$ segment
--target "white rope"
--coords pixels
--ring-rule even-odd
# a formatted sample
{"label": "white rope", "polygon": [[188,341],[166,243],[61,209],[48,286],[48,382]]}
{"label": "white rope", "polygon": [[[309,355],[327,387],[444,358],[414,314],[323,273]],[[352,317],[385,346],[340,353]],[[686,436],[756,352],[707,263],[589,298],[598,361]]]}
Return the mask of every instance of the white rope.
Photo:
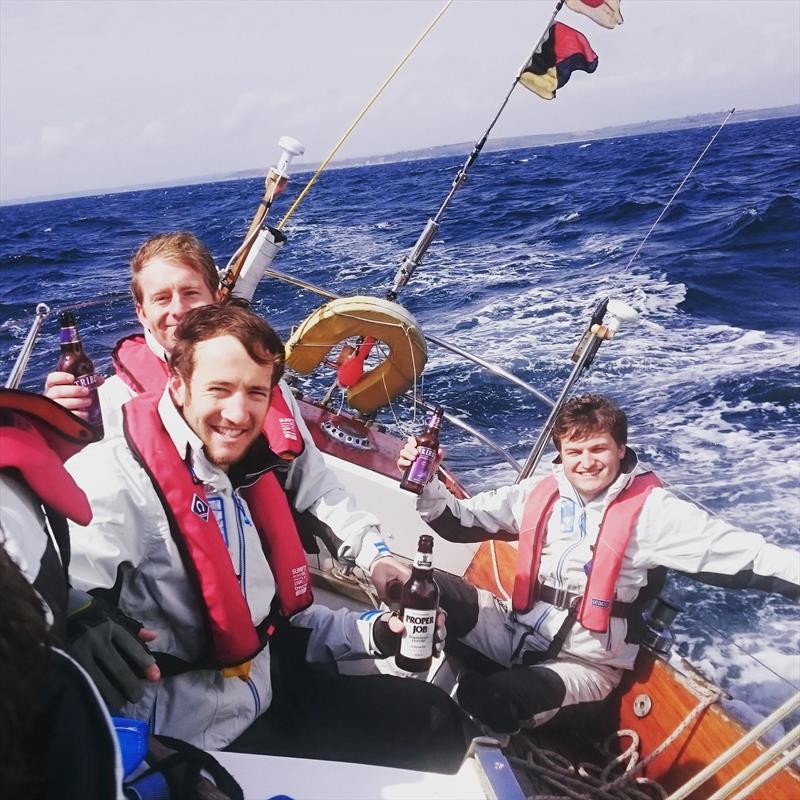
{"label": "white rope", "polygon": [[718,771],[720,767],[728,763],[777,722],[800,706],[800,692],[798,692],[766,718],[743,736],[739,740],[703,769],[696,776],[670,795],[669,800],[682,800],[690,794]]}
{"label": "white rope", "polygon": [[[696,690],[704,696],[667,738],[644,759],[639,760],[639,736],[635,731],[628,729],[618,731],[610,737],[605,746],[607,752],[611,742],[622,737],[630,738],[631,742],[627,749],[613,759],[602,769],[593,764],[579,763],[577,770],[570,764],[567,773],[561,768],[553,770],[543,761],[562,757],[549,751],[536,750],[533,745],[522,736],[522,741],[530,750],[527,759],[519,759],[509,755],[509,761],[532,770],[550,785],[564,793],[557,795],[532,795],[536,800],[653,800],[653,796],[666,800],[667,794],[659,783],[636,775],[668,748],[693,722],[697,716],[721,697],[720,693],[699,685],[690,679]],[[627,760],[623,774],[613,780],[609,780],[611,773]],[[545,753],[537,762],[533,753]]]}
{"label": "white rope", "polygon": [[707,800],[725,800],[730,797],[731,793],[745,783],[791,744],[796,744],[800,735],[800,724],[789,733],[784,736],[762,753],[743,769],[738,772],[731,780],[710,796]]}

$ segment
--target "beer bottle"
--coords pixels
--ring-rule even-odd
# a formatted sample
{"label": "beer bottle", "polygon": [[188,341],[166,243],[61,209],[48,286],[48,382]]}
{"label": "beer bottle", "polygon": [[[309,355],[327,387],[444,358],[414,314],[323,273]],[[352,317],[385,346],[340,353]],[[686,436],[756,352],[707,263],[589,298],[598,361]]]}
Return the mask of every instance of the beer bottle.
{"label": "beer bottle", "polygon": [[88,421],[101,439],[104,434],[104,430],[100,404],[96,386],[96,377],[93,363],[83,349],[77,330],[73,313],[69,311],[60,313],[59,320],[61,326],[59,339],[61,355],[57,365],[57,369],[72,374],[75,378],[74,384],[90,389],[91,404],[88,410]]}
{"label": "beer bottle", "polygon": [[439,432],[443,416],[443,411],[442,407],[437,407],[432,414],[425,432],[416,438],[418,453],[416,460],[406,469],[400,483],[401,488],[420,495],[432,476],[439,448]]}
{"label": "beer bottle", "polygon": [[395,660],[398,667],[404,670],[414,672],[423,672],[428,670],[432,662],[439,597],[439,589],[433,577],[433,565],[432,561],[433,539],[432,535],[420,535],[418,549],[410,579],[405,584],[402,591],[402,620],[406,629],[399,641]]}

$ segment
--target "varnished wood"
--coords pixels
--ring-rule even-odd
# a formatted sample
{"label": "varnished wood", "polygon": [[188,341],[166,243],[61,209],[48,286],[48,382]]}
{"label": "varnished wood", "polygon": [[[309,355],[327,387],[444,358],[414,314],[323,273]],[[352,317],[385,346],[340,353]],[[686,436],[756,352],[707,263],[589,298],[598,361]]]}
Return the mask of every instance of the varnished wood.
{"label": "varnished wood", "polygon": [[[691,687],[687,679],[667,664],[642,651],[638,659],[635,669],[626,675],[621,686],[619,728],[633,728],[640,736],[643,756],[651,752],[670,735],[700,701],[700,697]],[[747,730],[715,704],[706,709],[672,745],[646,768],[646,774],[672,792],[691,778],[744,735]],[[756,758],[766,748],[756,742],[720,770],[690,796],[691,800],[706,798],[726,783]],[[754,800],[789,800],[800,797],[800,776],[795,769],[787,768],[778,773],[750,796]],[[640,719],[632,712],[635,697],[645,693],[652,701],[652,709],[646,717]]]}
{"label": "varnished wood", "polygon": [[[384,432],[377,426],[369,426],[347,415],[338,415],[326,408],[301,399],[299,403],[303,417],[318,448],[325,453],[359,465],[371,471],[399,481],[400,473],[395,464],[402,444],[399,439]],[[321,425],[327,420],[360,437],[368,437],[371,449],[365,450],[352,447],[326,434]]]}
{"label": "varnished wood", "polygon": [[465,580],[478,588],[486,589],[499,597],[510,597],[513,586],[513,581],[516,569],[517,550],[506,542],[494,541],[494,546],[497,559],[498,571],[504,587],[498,587],[494,574],[491,551],[492,543],[486,542],[482,543],[464,575]]}

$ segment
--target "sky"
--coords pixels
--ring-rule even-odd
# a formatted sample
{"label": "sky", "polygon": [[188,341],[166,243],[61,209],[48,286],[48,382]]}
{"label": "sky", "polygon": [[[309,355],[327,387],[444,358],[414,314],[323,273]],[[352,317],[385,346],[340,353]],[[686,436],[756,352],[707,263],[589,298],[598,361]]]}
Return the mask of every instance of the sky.
{"label": "sky", "polygon": [[[320,163],[370,97],[442,7],[445,0],[100,0],[0,0],[0,202],[65,193],[80,193],[167,181],[179,184],[196,177],[269,167],[279,157],[278,138],[289,134],[306,144],[305,163]],[[622,0],[624,24],[611,32],[564,7],[557,19],[585,33],[600,58],[595,74],[575,73],[553,102],[544,101],[518,86],[494,131],[496,137],[586,130],[612,125],[738,108],[756,108],[800,103],[800,0]],[[340,150],[339,158],[359,157],[479,139],[549,20],[555,0],[456,0]]]}

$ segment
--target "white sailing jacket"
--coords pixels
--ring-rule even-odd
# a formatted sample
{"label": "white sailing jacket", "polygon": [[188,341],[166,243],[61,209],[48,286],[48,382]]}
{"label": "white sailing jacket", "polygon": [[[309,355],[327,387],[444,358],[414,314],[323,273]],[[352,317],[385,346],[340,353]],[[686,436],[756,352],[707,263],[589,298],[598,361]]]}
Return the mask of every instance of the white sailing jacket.
{"label": "white sailing jacket", "polygon": [[[646,500],[624,557],[616,588],[616,600],[632,603],[648,583],[650,570],[663,567],[694,575],[716,585],[747,586],[777,591],[794,596],[800,595],[800,555],[769,543],[761,535],[746,532],[678,497],[665,488],[654,488]],[[582,594],[586,581],[586,565],[593,559],[593,548],[607,507],[641,470],[631,449],[623,462],[625,470],[603,494],[586,504],[565,477],[560,464],[553,469],[561,493],[549,520],[538,579],[552,587]],[[492,538],[516,541],[527,496],[539,478],[530,478],[519,484],[481,493],[467,500],[458,500],[435,478],[418,498],[417,508],[424,520],[439,534],[452,541],[479,541]],[[607,633],[593,633],[576,624],[566,640],[560,655],[595,664],[618,668],[632,668],[639,646],[625,641],[628,634],[628,620],[612,616]],[[513,649],[518,661],[527,649],[545,650],[568,613],[540,600],[528,613],[518,615],[509,610],[508,623],[513,629]]]}
{"label": "white sailing jacket", "polygon": [[[135,459],[125,438],[119,436],[86,448],[66,465],[89,498],[93,512],[93,522],[87,527],[71,525],[72,557],[70,567],[72,586],[86,591],[97,588],[110,589],[120,578],[119,608],[158,634],[152,648],[190,662],[198,660],[207,642],[198,596],[193,592],[160,501],[148,475]],[[203,749],[222,749],[241,733],[271,704],[270,655],[268,646],[253,661],[248,679],[225,678],[219,670],[197,670],[161,680],[158,684],[146,683],[142,701],[122,708],[123,715],[149,720],[152,731],[183,739]],[[205,459],[201,440],[189,428],[165,391],[159,403],[159,414],[178,452],[187,456],[197,479],[201,481],[225,542],[236,575],[256,625],[268,615],[275,592],[275,582],[244,499],[225,473]],[[364,614],[314,605],[292,618],[291,624],[312,629],[306,657],[312,661],[328,661],[377,655],[371,629],[379,614],[373,610]]]}
{"label": "white sailing jacket", "polygon": [[[359,567],[368,572],[375,559],[390,554],[379,531],[379,520],[372,514],[357,508],[353,499],[326,464],[303,419],[298,405],[288,385],[282,379],[278,385],[293,416],[304,442],[303,452],[289,464],[285,488],[293,494],[292,506],[300,513],[308,511],[333,531],[343,543],[338,552],[339,558],[354,558]],[[136,394],[122,379],[115,375],[107,378],[98,391],[100,400],[106,440],[122,436],[122,405]],[[145,340],[152,351],[163,360],[164,350],[145,329]]]}

